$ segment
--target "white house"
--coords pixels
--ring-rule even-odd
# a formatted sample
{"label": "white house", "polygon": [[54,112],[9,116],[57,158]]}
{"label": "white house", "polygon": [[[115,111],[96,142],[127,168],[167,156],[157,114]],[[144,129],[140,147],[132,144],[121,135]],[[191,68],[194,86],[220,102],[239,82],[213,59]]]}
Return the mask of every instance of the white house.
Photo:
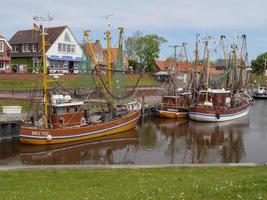
{"label": "white house", "polygon": [[81,61],[83,52],[78,42],[68,27],[66,26],[65,28],[60,34],[54,42],[49,48],[46,52],[47,60],[47,65],[49,69],[50,73],[78,73],[79,68],[79,64]]}

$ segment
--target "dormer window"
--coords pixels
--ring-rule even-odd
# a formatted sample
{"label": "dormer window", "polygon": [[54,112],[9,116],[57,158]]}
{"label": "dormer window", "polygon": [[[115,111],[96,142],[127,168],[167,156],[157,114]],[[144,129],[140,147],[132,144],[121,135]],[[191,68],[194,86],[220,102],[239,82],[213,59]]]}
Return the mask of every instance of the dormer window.
{"label": "dormer window", "polygon": [[30,45],[28,44],[23,44],[22,47],[22,52],[26,53],[29,52],[30,52]]}
{"label": "dormer window", "polygon": [[33,44],[32,46],[32,50],[33,52],[37,52],[37,44]]}
{"label": "dormer window", "polygon": [[0,42],[0,52],[4,52],[4,42]]}
{"label": "dormer window", "polygon": [[19,48],[18,45],[12,45],[12,52],[14,53],[18,53],[19,52]]}

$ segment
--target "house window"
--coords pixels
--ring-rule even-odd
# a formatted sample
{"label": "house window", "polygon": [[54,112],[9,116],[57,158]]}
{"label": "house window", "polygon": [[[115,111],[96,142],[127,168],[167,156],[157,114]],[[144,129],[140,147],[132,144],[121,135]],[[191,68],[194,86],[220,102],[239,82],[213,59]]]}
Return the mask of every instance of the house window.
{"label": "house window", "polygon": [[32,50],[33,52],[37,52],[37,44],[33,44],[32,46]]}
{"label": "house window", "polygon": [[63,48],[62,49],[63,52],[66,52],[66,44],[62,44]]}
{"label": "house window", "polygon": [[2,42],[0,42],[0,52],[4,52],[4,43]]}
{"label": "house window", "polygon": [[62,50],[62,43],[58,43],[58,52],[61,52]]}
{"label": "house window", "polygon": [[4,61],[0,61],[0,69],[3,69],[5,66],[5,62]]}
{"label": "house window", "polygon": [[69,44],[67,44],[67,51],[69,54],[71,47],[71,45]]}
{"label": "house window", "polygon": [[19,46],[17,45],[12,45],[12,52],[16,53],[19,52]]}
{"label": "house window", "polygon": [[22,52],[30,52],[30,45],[28,44],[23,44],[22,47]]}
{"label": "house window", "polygon": [[31,49],[31,45],[29,44],[25,45],[27,46],[27,52],[28,52],[32,51],[29,49]]}
{"label": "house window", "polygon": [[75,45],[71,45],[71,52],[74,53],[75,53]]}

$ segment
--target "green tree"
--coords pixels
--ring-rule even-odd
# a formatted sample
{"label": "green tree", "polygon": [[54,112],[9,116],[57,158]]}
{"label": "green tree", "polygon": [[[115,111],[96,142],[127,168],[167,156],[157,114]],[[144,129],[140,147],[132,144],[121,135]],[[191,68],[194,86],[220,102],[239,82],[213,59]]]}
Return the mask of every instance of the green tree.
{"label": "green tree", "polygon": [[160,45],[165,42],[167,42],[164,38],[155,34],[141,36],[143,35],[138,31],[132,36],[127,38],[125,42],[125,51],[128,57],[129,61],[129,66],[130,66],[135,70],[139,70],[145,68],[146,70],[147,71],[152,72],[155,70],[154,65],[155,59],[159,57],[160,49]]}
{"label": "green tree", "polygon": [[267,63],[267,52],[260,54],[256,59],[251,61],[251,68],[252,68],[254,73],[262,74],[264,72],[265,64],[267,64],[266,61]]}
{"label": "green tree", "polygon": [[139,59],[139,61],[142,65],[143,69],[145,66],[145,70],[149,72],[151,72],[155,71],[154,63],[156,58],[159,58],[160,50],[160,45],[166,42],[167,42],[164,38],[155,34],[149,34],[151,35],[146,35],[139,38],[137,42],[137,55]]}

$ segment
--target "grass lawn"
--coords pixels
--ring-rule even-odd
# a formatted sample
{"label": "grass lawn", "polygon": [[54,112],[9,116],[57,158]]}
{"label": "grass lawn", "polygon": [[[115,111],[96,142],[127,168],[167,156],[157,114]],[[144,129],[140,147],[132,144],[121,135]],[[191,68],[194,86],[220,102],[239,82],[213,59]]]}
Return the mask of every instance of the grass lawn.
{"label": "grass lawn", "polygon": [[22,106],[22,112],[28,112],[30,103],[29,100],[24,100],[8,99],[0,99],[0,112],[2,112],[2,106]]}
{"label": "grass lawn", "polygon": [[[41,75],[33,74],[34,75],[26,74],[28,75],[19,74],[5,75],[5,74],[0,76],[0,89],[26,89],[33,88],[34,84],[38,83],[38,88],[42,89],[42,86],[43,80]],[[64,75],[59,78],[59,81],[64,87],[69,88],[77,87],[77,85],[81,87],[88,87],[93,86],[95,85],[95,81],[92,76],[84,75]],[[140,84],[141,86],[154,85],[158,86],[160,83],[152,77],[148,75],[145,75],[141,80]],[[139,75],[129,74],[131,75],[125,75],[125,85],[127,86],[131,86],[136,84],[136,81],[139,77]],[[53,86],[54,82],[50,84]]]}
{"label": "grass lawn", "polygon": [[3,200],[13,199],[26,200],[36,199],[40,200],[45,199],[49,200],[53,199],[72,200],[81,199],[85,200],[98,199],[116,200],[123,199],[131,199],[135,200],[148,199],[156,199],[160,200],[165,199],[201,199],[205,200],[230,199],[246,199],[250,200],[257,199],[267,199],[267,167],[226,167],[204,168],[172,168],[150,169],[68,169],[24,170],[0,172],[0,199]]}
{"label": "grass lawn", "polygon": [[252,82],[253,84],[255,80],[257,84],[267,84],[267,76],[264,76],[266,77],[256,75],[252,75],[250,78],[250,79]]}

